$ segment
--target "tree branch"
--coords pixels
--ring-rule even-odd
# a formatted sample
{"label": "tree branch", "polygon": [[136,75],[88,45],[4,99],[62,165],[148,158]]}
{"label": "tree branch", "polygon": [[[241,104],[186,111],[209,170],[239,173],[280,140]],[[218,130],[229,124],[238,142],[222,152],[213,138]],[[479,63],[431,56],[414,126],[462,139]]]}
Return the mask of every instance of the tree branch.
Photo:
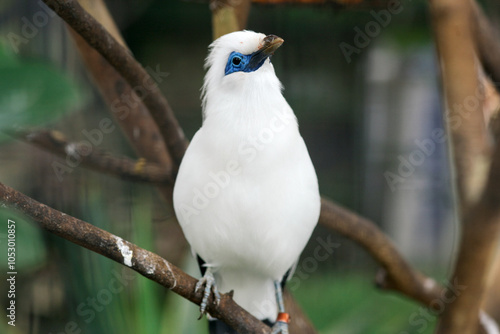
{"label": "tree branch", "polygon": [[[148,161],[155,162],[168,168],[172,163],[170,156],[157,126],[144,105],[141,99],[117,71],[94,49],[77,33],[72,28],[68,27],[87,69],[94,81],[115,120],[120,126],[132,147],[139,157],[143,157]],[[126,46],[118,29],[102,0],[79,0],[80,4],[97,20],[104,26],[121,45]]]}
{"label": "tree branch", "polygon": [[174,181],[171,170],[165,168],[156,163],[152,163],[146,162],[144,158],[136,161],[126,157],[117,157],[97,148],[82,142],[68,142],[63,134],[57,131],[43,130],[29,132],[17,132],[16,135],[21,137],[24,141],[56,155],[62,158],[77,160],[83,166],[90,169],[115,176],[122,179],[137,182],[166,183],[172,185]]}
{"label": "tree branch", "polygon": [[[497,32],[492,25],[482,9],[476,1],[472,1],[473,10],[472,17],[474,39],[478,56],[485,71],[491,80],[486,79],[490,94],[488,96],[488,88],[486,92],[487,105],[489,109],[485,111],[485,119],[496,141],[500,135],[500,131],[491,124],[500,117],[500,107],[498,104],[498,97],[500,78],[500,40]],[[489,97],[494,103],[488,103]]]}
{"label": "tree branch", "polygon": [[[88,44],[85,39],[67,25],[70,35],[73,39],[87,69],[115,121],[119,126],[126,137],[131,147],[139,157],[163,167],[167,174],[176,169],[159,129],[142,100],[141,87],[132,88],[117,70],[97,51]],[[181,228],[174,217],[163,224],[156,226],[155,239],[160,240],[163,250],[170,255],[170,260],[176,264],[180,262],[184,256],[187,243],[182,233]],[[119,31],[103,0],[79,0],[80,5],[91,15],[122,45],[126,48],[126,44]],[[172,213],[172,196],[173,182],[169,183],[155,183],[156,188],[165,202],[165,209]],[[164,80],[164,76],[159,74],[156,78],[158,85]],[[172,172],[170,179],[174,180],[175,176]]]}
{"label": "tree branch", "polygon": [[210,6],[212,13],[212,24],[213,38],[214,40],[228,33],[244,29],[246,25],[251,4],[251,0],[240,0],[236,1],[232,0],[210,0]]}
{"label": "tree branch", "polygon": [[[127,81],[134,91],[141,99],[155,121],[172,157],[175,164],[174,168],[178,167],[187,146],[187,142],[167,101],[160,91],[157,84],[146,71],[133,57],[127,49],[121,45],[110,35],[106,29],[89,14],[74,0],[42,0],[72,28],[84,38],[86,42],[100,53]],[[157,75],[162,75],[158,65],[155,70]]]}
{"label": "tree branch", "polygon": [[[452,278],[457,280],[467,288],[457,300],[446,308],[440,321],[437,330],[439,334],[457,333],[457,329],[463,334],[485,333],[480,327],[479,314],[489,283],[488,279],[497,246],[500,233],[500,140],[497,140],[496,149],[493,155],[488,175],[488,181],[479,201],[472,206],[463,220],[462,234],[457,262]],[[500,122],[496,121],[495,127],[500,127]]]}
{"label": "tree branch", "polygon": [[482,9],[476,1],[472,1],[472,24],[475,44],[478,56],[484,69],[494,82],[498,84],[500,81],[500,45],[497,32],[493,28],[489,20]]}
{"label": "tree branch", "polygon": [[[46,206],[19,192],[5,185],[0,182],[0,202],[19,211],[30,218],[42,228],[69,241],[93,251],[121,264],[125,265],[142,275],[158,283],[194,303],[200,305],[203,295],[203,291],[195,292],[196,279],[186,274],[180,269],[156,254],[141,248],[121,238],[83,221]],[[222,294],[220,304],[215,306],[212,295],[209,300],[208,312],[213,316],[222,320],[241,333],[249,333],[270,334],[270,328],[255,318],[235,303],[229,294]]]}
{"label": "tree branch", "polygon": [[376,261],[380,263],[384,270],[377,275],[376,282],[380,287],[397,291],[429,307],[432,301],[439,298],[444,288],[431,278],[425,276],[411,267],[402,257],[394,246],[390,239],[372,222],[346,209],[339,206],[328,200],[323,198],[322,201],[319,223],[334,230],[358,243],[372,255]]}
{"label": "tree branch", "polygon": [[[356,242],[371,254],[382,266],[376,277],[376,283],[380,288],[397,291],[429,308],[437,307],[441,304],[435,302],[446,300],[452,292],[447,293],[447,288],[412,268],[401,256],[389,238],[372,222],[362,217],[323,198],[319,223],[332,229]],[[463,285],[461,280],[452,280],[451,284]],[[497,174],[500,174],[500,157],[498,163]],[[500,183],[497,185],[497,196],[499,196]],[[447,333],[463,333],[459,332],[445,332]],[[463,294],[461,290],[459,300]],[[483,331],[483,326],[478,329]]]}
{"label": "tree branch", "polygon": [[461,223],[461,236],[458,256],[452,278],[467,287],[457,299],[446,307],[439,322],[436,332],[440,334],[451,333],[474,334],[482,332],[479,319],[480,309],[488,284],[487,279],[491,266],[491,261],[496,249],[500,230],[500,218],[498,202],[492,203],[498,199],[498,172],[493,169],[498,167],[497,156],[500,154],[498,144],[492,161],[491,148],[483,113],[484,88],[481,86],[475,52],[475,46],[485,47],[485,41],[473,40],[480,35],[476,32],[486,26],[473,17],[479,13],[473,0],[430,0],[430,10],[434,27],[434,33],[440,60],[443,89],[446,103],[446,118],[451,139],[451,147],[456,175],[456,186],[459,202],[459,216]]}
{"label": "tree branch", "polygon": [[440,60],[440,64],[444,65],[441,72],[443,88],[446,102],[445,118],[451,140],[459,204],[461,216],[466,213],[469,206],[479,198],[485,179],[485,161],[488,157],[491,148],[488,139],[482,109],[484,93],[480,83],[477,69],[479,65],[474,51],[475,45],[472,36],[471,12],[472,8],[470,0],[430,0],[430,8],[434,28],[435,40]]}

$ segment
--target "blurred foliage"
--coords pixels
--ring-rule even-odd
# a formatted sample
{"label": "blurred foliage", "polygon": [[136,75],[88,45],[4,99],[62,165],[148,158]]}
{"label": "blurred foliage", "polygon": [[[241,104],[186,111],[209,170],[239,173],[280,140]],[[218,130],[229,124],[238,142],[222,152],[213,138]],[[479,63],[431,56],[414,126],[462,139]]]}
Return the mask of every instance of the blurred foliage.
{"label": "blurred foliage", "polygon": [[34,60],[18,59],[6,45],[0,43],[0,130],[21,126],[34,126],[53,121],[66,112],[78,106],[81,102],[82,98],[74,82],[59,70],[49,64]]}
{"label": "blurred foliage", "polygon": [[[16,279],[16,301],[19,305],[20,301],[22,285],[22,280],[36,274],[40,269],[47,264],[47,252],[46,245],[43,239],[41,230],[37,227],[26,217],[11,209],[0,206],[0,236],[0,269],[2,273],[2,277],[6,277],[8,272],[17,272]],[[14,270],[8,267],[8,247],[13,247],[8,245],[8,241],[14,241],[15,245]],[[14,327],[7,325],[7,320],[2,320],[0,323],[0,333],[13,334],[20,333],[20,331]],[[14,238],[9,238],[7,228],[9,220],[15,222],[9,224],[15,226]],[[7,285],[4,278],[0,284],[0,291],[2,291],[3,298],[7,298]],[[4,307],[0,315],[3,319],[8,319]]]}
{"label": "blurred foliage", "polygon": [[321,334],[428,334],[432,333],[436,320],[434,314],[421,306],[409,300],[393,294],[375,289],[372,282],[368,281],[365,275],[345,275],[340,273],[335,278],[330,275],[315,275],[304,281],[302,286],[293,294],[306,312]]}
{"label": "blurred foliage", "polygon": [[[7,221],[11,220],[15,222],[15,229],[16,247],[18,251],[16,253],[16,269],[20,272],[27,274],[33,273],[46,263],[46,246],[42,237],[42,233],[39,228],[34,225],[29,219],[13,210],[4,207],[0,207],[0,224],[5,227],[0,231],[0,254],[7,254],[7,245],[8,241],[7,234]],[[0,269],[3,273],[9,271],[7,265],[7,256],[0,256]]]}

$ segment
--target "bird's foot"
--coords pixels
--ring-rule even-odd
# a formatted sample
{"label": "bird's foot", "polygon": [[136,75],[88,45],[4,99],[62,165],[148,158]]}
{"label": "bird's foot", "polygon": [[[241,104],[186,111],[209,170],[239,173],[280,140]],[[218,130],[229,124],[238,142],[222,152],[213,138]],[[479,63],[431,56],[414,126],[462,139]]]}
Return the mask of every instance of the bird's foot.
{"label": "bird's foot", "polygon": [[279,321],[275,323],[275,324],[272,328],[272,334],[289,334],[288,327],[288,323],[287,323]]}
{"label": "bird's foot", "polygon": [[197,283],[195,289],[195,293],[204,286],[204,293],[200,307],[200,315],[199,320],[206,313],[206,309],[208,304],[208,300],[212,289],[215,297],[214,302],[218,305],[220,301],[221,297],[216,285],[215,280],[210,268],[207,269],[204,275]]}

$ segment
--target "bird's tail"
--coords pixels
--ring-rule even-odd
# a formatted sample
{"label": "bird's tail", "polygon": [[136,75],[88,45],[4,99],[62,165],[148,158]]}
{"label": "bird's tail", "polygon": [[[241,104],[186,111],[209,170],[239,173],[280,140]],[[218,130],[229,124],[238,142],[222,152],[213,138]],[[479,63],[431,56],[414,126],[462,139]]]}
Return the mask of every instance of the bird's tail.
{"label": "bird's tail", "polygon": [[[253,277],[249,275],[242,275],[238,273],[233,274],[225,270],[223,278],[219,276],[220,272],[215,274],[216,280],[219,284],[220,291],[234,291],[233,300],[258,319],[264,319],[263,322],[272,327],[272,325],[277,313],[277,308],[273,284],[272,280],[267,278]],[[210,334],[240,334],[220,320],[209,320],[209,330]],[[268,319],[273,319],[272,321]]]}
{"label": "bird's tail", "polygon": [[[277,312],[277,307],[273,280],[259,275],[254,275],[250,272],[244,272],[240,270],[235,270],[231,268],[222,268],[213,274],[220,292],[234,291],[233,298],[234,301],[258,319],[263,319],[266,324],[271,325],[276,318]],[[234,330],[220,320],[211,320],[209,323],[210,334],[239,334]]]}

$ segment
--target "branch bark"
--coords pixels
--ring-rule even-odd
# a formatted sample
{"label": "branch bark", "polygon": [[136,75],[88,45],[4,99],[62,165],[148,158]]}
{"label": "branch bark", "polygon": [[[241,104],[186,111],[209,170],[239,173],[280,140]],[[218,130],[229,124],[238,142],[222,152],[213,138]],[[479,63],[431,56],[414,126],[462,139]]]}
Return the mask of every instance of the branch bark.
{"label": "branch bark", "polygon": [[[132,88],[122,76],[99,52],[94,49],[77,33],[71,27],[67,26],[86,67],[95,84],[108,107],[110,113],[125,135],[138,157],[143,158],[148,162],[157,164],[162,167],[172,181],[172,182],[154,184],[167,205],[163,207],[172,213],[172,196],[174,173],[176,169],[159,129],[144,103],[141,87]],[[187,243],[184,238],[181,229],[174,216],[156,227],[155,234],[156,243],[161,245],[161,251],[170,254],[170,260],[174,263],[180,263],[186,253]],[[80,4],[123,46],[125,50],[129,50],[103,0],[79,0]],[[156,79],[158,84],[164,79],[163,75],[157,75]],[[114,171],[106,170],[101,171],[115,176]],[[143,170],[143,174],[147,171]]]}
{"label": "branch bark", "polygon": [[[172,170],[172,161],[158,128],[141,99],[119,73],[94,49],[77,33],[72,28],[67,27],[88,70],[115,120],[119,125],[137,155],[151,162],[155,162]],[[102,0],[80,0],[79,2],[95,19],[101,23],[120,44],[126,47],[125,43],[105,5]],[[162,193],[168,192],[168,189]]]}
{"label": "branch bark", "polygon": [[173,185],[173,181],[172,171],[156,163],[146,162],[144,158],[136,161],[126,157],[116,157],[104,151],[81,142],[69,142],[62,133],[56,131],[42,130],[29,132],[18,132],[16,135],[21,137],[26,142],[41,148],[62,158],[70,157],[78,160],[82,166],[105,174],[109,174],[125,180],[140,182],[148,182],[162,184],[164,183]]}
{"label": "branch bark", "polygon": [[476,1],[472,1],[472,19],[474,39],[478,55],[482,65],[487,74],[492,78],[493,82],[498,84],[500,81],[500,43],[497,32],[495,30],[481,8]]}
{"label": "branch bark", "polygon": [[448,122],[448,132],[451,138],[451,149],[456,177],[456,187],[458,196],[459,216],[461,223],[461,236],[458,255],[452,279],[467,287],[459,297],[445,308],[436,330],[438,334],[453,333],[474,334],[483,332],[479,319],[480,309],[488,283],[487,279],[500,231],[500,219],[498,203],[499,194],[497,168],[499,151],[498,142],[493,158],[483,113],[484,92],[480,82],[474,46],[484,43],[474,39],[474,31],[482,26],[473,16],[479,12],[473,8],[476,4],[469,0],[430,0],[430,10],[434,27],[435,38],[440,60],[443,89],[446,103],[446,112],[445,117]]}
{"label": "branch bark", "polygon": [[[186,274],[180,269],[156,254],[141,248],[117,236],[96,227],[88,223],[51,208],[5,185],[0,182],[0,203],[9,206],[27,216],[47,231],[129,267],[140,274],[158,283],[194,303],[200,305],[203,295],[203,291],[195,292],[196,279]],[[222,294],[220,304],[216,305],[213,300],[213,296],[209,299],[208,312],[213,316],[222,320],[241,333],[252,333],[267,334],[271,333],[270,328],[255,318],[236,304],[228,294]]]}
{"label": "branch bark", "polygon": [[[125,78],[132,89],[141,99],[156,123],[174,161],[174,168],[178,167],[187,146],[187,142],[169,104],[160,91],[157,84],[146,71],[133,57],[129,51],[112,37],[105,28],[81,7],[76,0],[42,0],[55,12],[73,29],[84,38],[86,42],[96,50]],[[156,75],[160,75],[160,69],[158,65],[154,70]]]}
{"label": "branch bark", "polygon": [[359,244],[368,251],[383,268],[383,271],[378,274],[375,282],[382,288],[393,290],[397,291],[410,298],[419,302],[430,308],[433,300],[439,299],[444,288],[434,280],[425,276],[411,267],[401,256],[389,238],[372,222],[328,200],[323,198],[322,201],[319,223],[334,230]]}
{"label": "branch bark", "polygon": [[251,0],[210,0],[210,8],[212,12],[212,26],[213,38],[214,40],[225,34],[244,29],[247,22],[251,4]]}
{"label": "branch bark", "polygon": [[475,45],[472,34],[473,30],[471,16],[472,6],[470,0],[430,0],[430,8],[434,30],[435,40],[440,60],[443,91],[446,103],[445,110],[445,119],[448,126],[448,133],[451,139],[452,151],[459,206],[462,217],[467,211],[469,206],[479,198],[485,179],[485,172],[487,168],[487,159],[491,149],[482,112],[482,105],[484,98],[484,93],[479,80],[477,59],[474,51]]}

